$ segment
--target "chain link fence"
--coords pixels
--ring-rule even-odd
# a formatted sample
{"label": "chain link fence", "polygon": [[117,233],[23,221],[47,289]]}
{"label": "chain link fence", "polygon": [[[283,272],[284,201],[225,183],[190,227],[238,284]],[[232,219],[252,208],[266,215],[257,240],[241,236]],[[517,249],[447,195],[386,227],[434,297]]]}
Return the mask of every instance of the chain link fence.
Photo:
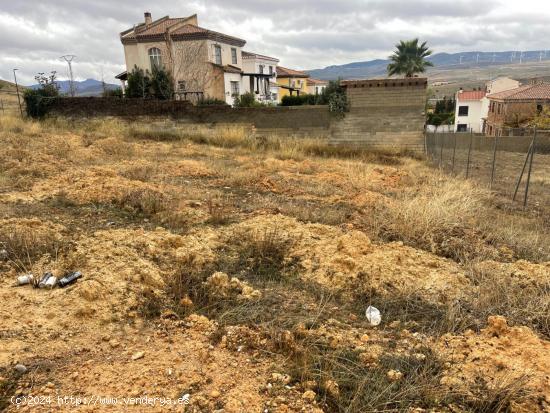
{"label": "chain link fence", "polygon": [[426,133],[426,152],[429,162],[446,172],[469,179],[473,179],[493,190],[514,205],[533,208],[541,211],[550,213],[550,131],[545,130],[509,128],[505,130],[501,136],[491,137],[470,132],[460,133]]}

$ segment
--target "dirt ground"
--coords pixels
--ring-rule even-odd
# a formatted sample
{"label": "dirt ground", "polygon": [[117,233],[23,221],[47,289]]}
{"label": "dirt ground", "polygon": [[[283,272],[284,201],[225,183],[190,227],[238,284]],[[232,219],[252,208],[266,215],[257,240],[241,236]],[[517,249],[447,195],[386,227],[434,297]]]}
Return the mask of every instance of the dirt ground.
{"label": "dirt ground", "polygon": [[[0,409],[9,412],[91,411],[266,412],[464,411],[481,412],[504,411],[541,412],[550,410],[550,324],[547,311],[550,300],[550,263],[543,247],[535,252],[501,237],[484,235],[465,219],[456,218],[438,234],[405,236],[386,218],[390,210],[398,220],[404,196],[420,193],[435,181],[455,185],[452,177],[438,175],[420,160],[386,155],[306,155],[297,147],[252,148],[218,137],[215,146],[190,137],[133,137],[127,126],[117,121],[35,123],[11,119],[0,124]],[[60,277],[71,271],[82,271],[82,278],[66,288],[44,289],[14,285],[17,276],[30,273],[40,276],[47,270]],[[381,310],[383,323],[372,327],[364,315],[369,304]],[[477,191],[468,183],[458,183],[464,191]],[[499,297],[493,284],[496,279],[503,286]],[[482,196],[483,208],[490,208],[491,199]]]}

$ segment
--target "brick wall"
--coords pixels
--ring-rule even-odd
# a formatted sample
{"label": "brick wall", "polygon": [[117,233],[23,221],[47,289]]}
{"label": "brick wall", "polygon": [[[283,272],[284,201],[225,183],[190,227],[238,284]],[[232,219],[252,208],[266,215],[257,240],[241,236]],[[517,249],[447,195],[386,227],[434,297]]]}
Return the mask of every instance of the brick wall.
{"label": "brick wall", "polygon": [[135,99],[101,98],[60,98],[55,100],[49,108],[50,114],[71,117],[116,116],[132,118],[139,116],[162,117],[170,117],[181,123],[234,123],[249,124],[255,127],[257,136],[271,136],[326,139],[332,144],[348,144],[386,148],[423,150],[427,80],[422,78],[398,79],[351,81],[343,81],[349,101],[350,110],[342,120],[332,117],[326,106],[310,106],[247,108],[233,108],[226,106],[194,106],[184,101],[166,101]]}
{"label": "brick wall", "polygon": [[331,143],[338,144],[345,143],[366,146],[418,150],[422,150],[424,146],[424,133],[427,78],[412,78],[410,79],[387,79],[352,81],[343,81],[342,85],[346,88],[350,110],[343,119],[332,124],[331,133]]}

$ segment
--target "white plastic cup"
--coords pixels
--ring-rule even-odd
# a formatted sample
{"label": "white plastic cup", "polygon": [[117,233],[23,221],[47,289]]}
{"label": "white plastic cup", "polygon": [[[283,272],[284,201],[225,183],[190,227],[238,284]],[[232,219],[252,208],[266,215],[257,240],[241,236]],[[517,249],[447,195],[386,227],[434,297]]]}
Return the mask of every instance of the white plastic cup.
{"label": "white plastic cup", "polygon": [[381,314],[379,310],[375,307],[373,306],[369,306],[366,310],[365,314],[367,319],[372,326],[378,326],[381,322]]}

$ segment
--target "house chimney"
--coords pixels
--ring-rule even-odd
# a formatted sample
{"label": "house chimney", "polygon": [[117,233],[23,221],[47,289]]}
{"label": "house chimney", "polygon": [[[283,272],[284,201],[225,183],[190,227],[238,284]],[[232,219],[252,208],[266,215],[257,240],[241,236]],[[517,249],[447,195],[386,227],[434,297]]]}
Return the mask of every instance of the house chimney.
{"label": "house chimney", "polygon": [[145,23],[146,25],[150,25],[152,22],[152,17],[150,12],[145,12],[144,15]]}

